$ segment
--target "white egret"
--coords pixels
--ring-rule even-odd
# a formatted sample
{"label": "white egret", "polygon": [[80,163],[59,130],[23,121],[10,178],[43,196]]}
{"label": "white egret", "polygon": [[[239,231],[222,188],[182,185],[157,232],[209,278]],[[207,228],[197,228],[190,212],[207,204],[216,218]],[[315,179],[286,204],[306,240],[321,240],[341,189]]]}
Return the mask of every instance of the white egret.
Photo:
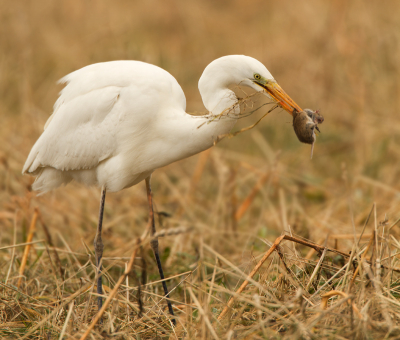
{"label": "white egret", "polygon": [[[237,120],[237,115],[226,115],[221,119],[210,120],[210,115],[219,115],[239,101],[230,87],[234,85],[246,86],[263,93],[274,100],[282,108],[294,115],[302,112],[301,108],[285,93],[262,63],[248,56],[232,55],[217,59],[206,67],[199,81],[199,89],[204,105],[210,114],[206,116],[193,116],[186,113],[186,99],[180,86],[173,76],[159,67],[138,61],[113,61],[89,65],[62,78],[60,82],[66,84],[54,106],[54,111],[46,123],[43,132],[33,147],[23,168],[23,172],[36,176],[32,189],[43,193],[74,180],[87,185],[96,185],[102,189],[98,226],[94,244],[98,274],[98,293],[102,295],[101,264],[103,246],[101,235],[104,204],[106,191],[115,192],[132,186],[145,179],[147,191],[152,239],[151,243],[161,278],[164,279],[158,248],[158,240],[154,237],[155,229],[150,178],[155,169],[198,153],[211,147],[219,136],[229,132]],[[306,128],[309,144],[315,140],[313,120],[306,116]],[[163,288],[167,299],[169,311],[173,315],[167,287],[163,280]],[[234,110],[236,114],[240,109],[237,105]],[[99,298],[99,309],[103,301]]]}

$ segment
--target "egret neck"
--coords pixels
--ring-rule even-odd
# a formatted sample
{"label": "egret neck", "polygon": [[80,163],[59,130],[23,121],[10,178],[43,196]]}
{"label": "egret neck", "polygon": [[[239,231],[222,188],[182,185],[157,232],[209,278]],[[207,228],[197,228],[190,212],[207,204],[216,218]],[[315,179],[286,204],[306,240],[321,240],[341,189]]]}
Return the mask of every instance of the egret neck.
{"label": "egret neck", "polygon": [[202,116],[196,116],[184,113],[184,118],[180,115],[179,119],[175,119],[174,132],[169,136],[175,136],[175,142],[179,144],[179,149],[176,149],[177,152],[170,152],[170,156],[175,159],[168,159],[167,162],[183,159],[212,147],[219,137],[230,132],[237,120],[240,109],[238,106],[234,107],[238,100],[234,92],[227,88],[223,89],[222,88],[213,90],[207,88],[204,92],[200,87],[200,92],[202,96],[204,104],[209,113]]}

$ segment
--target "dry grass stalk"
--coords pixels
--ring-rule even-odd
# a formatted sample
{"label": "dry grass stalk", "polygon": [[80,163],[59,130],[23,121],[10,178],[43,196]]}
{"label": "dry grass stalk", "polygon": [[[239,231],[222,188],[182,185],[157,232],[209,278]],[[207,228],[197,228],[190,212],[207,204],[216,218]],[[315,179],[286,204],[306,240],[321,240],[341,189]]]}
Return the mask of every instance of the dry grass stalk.
{"label": "dry grass stalk", "polygon": [[260,190],[269,177],[269,173],[266,173],[261,177],[253,188],[252,190],[236,211],[234,215],[234,220],[239,221],[248,209],[253,201],[257,194]]}
{"label": "dry grass stalk", "polygon": [[0,250],[13,249],[17,247],[26,246],[28,246],[39,243],[42,243],[46,240],[42,239],[40,240],[29,242],[17,244],[12,245],[8,246],[1,247]]}
{"label": "dry grass stalk", "polygon": [[[308,260],[312,258],[313,256],[317,251],[316,249],[312,248],[308,251],[308,252],[306,256],[305,257],[306,260]],[[321,238],[315,243],[319,244],[323,242],[324,240],[324,238]],[[330,236],[329,234],[328,237]]]}
{"label": "dry grass stalk", "polygon": [[27,338],[38,329],[44,325],[53,317],[72,301],[83,293],[88,291],[92,285],[90,284],[86,284],[86,285],[82,287],[77,291],[67,298],[66,298],[64,302],[63,302],[49,314],[44,317],[38,324],[31,328],[29,330],[21,339],[21,340]]}
{"label": "dry grass stalk", "polygon": [[45,233],[48,245],[50,246],[53,251],[53,252],[60,275],[61,279],[64,275],[64,270],[61,264],[61,262],[57,251],[55,247],[54,246],[51,235],[45,223],[41,214],[39,214],[39,216],[40,222]]}
{"label": "dry grass stalk", "polygon": [[[240,294],[247,286],[249,282],[249,278],[251,279],[256,274],[263,264],[275,250],[279,245],[282,240],[285,239],[285,235],[281,235],[283,236],[278,237],[273,244],[270,249],[266,252],[262,258],[253,269],[249,275],[248,276],[248,277],[237,290],[234,295],[236,295]],[[224,308],[219,316],[218,315],[218,320],[222,320],[232,305],[234,301],[234,296],[232,296],[229,300],[227,304]]]}
{"label": "dry grass stalk", "polygon": [[[12,250],[11,260],[9,265],[9,269],[8,269],[5,281],[5,284],[7,284],[12,268],[14,264],[15,252],[15,247],[13,247]],[[16,211],[14,217],[13,230],[13,245],[17,244],[16,243],[17,233],[17,213]]]}
{"label": "dry grass stalk", "polygon": [[70,301],[68,313],[66,318],[61,332],[59,338],[59,340],[62,340],[66,331],[68,324],[70,318],[72,314],[74,305],[74,301],[72,301],[71,303]]}
{"label": "dry grass stalk", "polygon": [[360,263],[358,265],[354,273],[349,285],[349,288],[350,290],[358,273],[360,269],[360,267],[364,261],[367,255],[369,249],[375,239],[375,232],[373,232],[370,236],[370,240],[367,246],[367,247],[361,257]]}
{"label": "dry grass stalk", "polygon": [[211,334],[214,339],[218,340],[219,338],[216,333],[208,317],[203,308],[202,308],[200,303],[194,294],[191,288],[192,287],[188,287],[188,291],[190,295],[198,309],[204,320]]}
{"label": "dry grass stalk", "polygon": [[[354,239],[354,234],[336,234],[338,235],[333,234],[328,237],[332,239],[343,240],[350,240]],[[357,234],[356,237],[357,238],[359,239],[370,238],[372,234]]]}
{"label": "dry grass stalk", "polygon": [[29,253],[31,247],[31,243],[35,232],[36,222],[39,212],[37,208],[36,208],[33,215],[30,225],[29,231],[28,233],[26,245],[23,256],[21,261],[21,265],[19,271],[19,276],[20,276],[17,283],[17,288],[19,288],[22,282],[23,276]]}
{"label": "dry grass stalk", "polygon": [[232,138],[233,137],[237,136],[237,135],[250,130],[257,126],[266,116],[274,110],[279,107],[278,105],[274,105],[271,109],[266,112],[260,119],[253,124],[247,127],[241,129],[232,133],[222,134],[224,135],[219,135],[215,141],[214,140],[214,145],[215,145],[219,142],[226,137]]}
{"label": "dry grass stalk", "polygon": [[321,309],[326,311],[328,304],[329,297],[330,298],[334,296],[341,296],[346,299],[347,299],[348,303],[351,304],[353,310],[361,320],[362,318],[362,316],[358,309],[354,303],[355,302],[350,301],[351,297],[347,294],[341,291],[337,291],[335,290],[331,291],[322,295],[321,305]]}
{"label": "dry grass stalk", "polygon": [[182,234],[191,232],[194,228],[192,227],[187,227],[181,226],[176,228],[164,229],[159,231],[155,233],[154,237],[175,236]]}
{"label": "dry grass stalk", "polygon": [[312,274],[306,287],[306,290],[307,292],[310,286],[313,282],[314,279],[322,264],[324,259],[327,252],[327,248],[325,248],[321,256],[319,261]]}
{"label": "dry grass stalk", "polygon": [[203,152],[199,155],[197,165],[196,163],[195,171],[192,176],[191,181],[188,197],[190,200],[190,197],[194,192],[195,191],[203,173],[208,160],[212,149],[208,149]]}

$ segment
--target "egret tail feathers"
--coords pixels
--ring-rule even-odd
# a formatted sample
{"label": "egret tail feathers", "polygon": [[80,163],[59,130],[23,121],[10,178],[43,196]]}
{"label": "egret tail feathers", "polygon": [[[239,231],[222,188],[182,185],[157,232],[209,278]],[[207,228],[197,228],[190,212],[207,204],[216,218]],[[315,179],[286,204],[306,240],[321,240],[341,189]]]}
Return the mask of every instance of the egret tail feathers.
{"label": "egret tail feathers", "polygon": [[32,186],[32,189],[39,192],[38,196],[43,194],[51,190],[67,184],[72,180],[72,177],[66,172],[61,171],[56,169],[47,167],[48,168],[42,168],[38,174],[35,181]]}

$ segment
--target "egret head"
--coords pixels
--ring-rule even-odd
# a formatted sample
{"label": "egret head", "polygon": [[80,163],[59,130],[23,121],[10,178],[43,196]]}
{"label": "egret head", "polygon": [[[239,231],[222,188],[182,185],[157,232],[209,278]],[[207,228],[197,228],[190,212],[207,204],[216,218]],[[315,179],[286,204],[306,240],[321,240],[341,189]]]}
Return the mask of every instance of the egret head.
{"label": "egret head", "polygon": [[258,92],[261,92],[278,103],[278,105],[293,115],[302,110],[285,92],[279,85],[268,70],[262,63],[255,59],[244,55],[230,55],[215,60],[206,67],[199,81],[199,89],[202,94],[204,100],[203,94],[210,96],[209,92],[222,88],[227,88],[233,85],[246,86],[252,88]]}

